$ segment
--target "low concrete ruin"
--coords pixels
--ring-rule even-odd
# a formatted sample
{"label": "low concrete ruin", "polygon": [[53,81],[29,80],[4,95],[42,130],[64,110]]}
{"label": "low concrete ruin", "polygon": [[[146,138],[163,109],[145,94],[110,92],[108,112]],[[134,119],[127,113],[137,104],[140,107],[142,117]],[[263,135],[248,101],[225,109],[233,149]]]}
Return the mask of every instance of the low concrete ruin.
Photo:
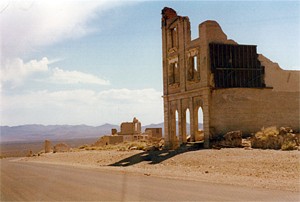
{"label": "low concrete ruin", "polygon": [[[229,132],[238,130],[245,134],[254,133],[264,127],[275,126],[279,127],[286,126],[298,131],[300,126],[300,93],[299,89],[300,77],[300,72],[284,70],[261,54],[257,54],[256,45],[240,45],[227,37],[217,22],[209,20],[199,24],[199,38],[191,40],[190,18],[177,15],[176,11],[167,7],[162,10],[161,28],[162,32],[163,88],[165,135],[166,145],[171,148],[186,142],[189,135],[192,142],[196,141],[196,135],[199,130],[198,113],[203,112],[204,146],[209,149],[211,139]],[[190,134],[187,133],[187,119],[190,119]]]}
{"label": "low concrete ruin", "polygon": [[92,145],[93,146],[102,146],[100,147],[107,145],[112,145],[116,144],[121,143],[124,141],[123,138],[123,136],[116,135],[112,135],[110,136],[106,135],[106,136],[101,137],[97,142]]}
{"label": "low concrete ruin", "polygon": [[153,138],[158,138],[156,139],[162,138],[162,128],[147,128],[143,134],[141,131],[141,122],[135,117],[134,117],[132,122],[125,122],[121,123],[120,127],[121,131],[119,132],[115,129],[110,130],[112,131],[111,135],[107,135],[100,138],[94,145],[95,146],[100,146],[111,145],[120,143],[124,142],[128,142],[140,140],[147,140]]}
{"label": "low concrete ruin", "polygon": [[45,140],[44,145],[45,153],[49,153],[52,152],[52,145],[51,141],[47,140]]}

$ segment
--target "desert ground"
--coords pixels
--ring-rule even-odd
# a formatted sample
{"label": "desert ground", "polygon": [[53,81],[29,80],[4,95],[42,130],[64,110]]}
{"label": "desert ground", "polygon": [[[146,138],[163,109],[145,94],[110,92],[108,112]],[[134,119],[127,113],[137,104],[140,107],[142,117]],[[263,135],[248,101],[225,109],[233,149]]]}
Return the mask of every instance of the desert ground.
{"label": "desert ground", "polygon": [[76,167],[97,168],[100,170],[113,171],[117,171],[129,173],[138,173],[147,176],[151,176],[181,180],[180,179],[231,185],[235,185],[247,187],[296,192],[300,192],[300,152],[297,150],[292,151],[270,150],[236,148],[210,149],[197,149],[193,150],[181,148],[176,150],[167,151],[163,150],[159,151],[147,151],[131,150],[127,151],[107,150],[88,150],[90,151],[76,149],[71,152],[42,154],[38,156],[21,158],[17,161],[61,165],[66,165]]}
{"label": "desert ground", "polygon": [[[31,142],[33,141],[30,141],[26,142],[1,142],[0,145],[0,158],[9,157],[23,157],[25,156],[29,153],[30,149],[33,153],[37,153],[44,149],[44,141],[37,141]],[[58,143],[63,142],[67,144],[71,147],[74,148],[78,147],[83,144],[91,144],[95,142],[98,138],[78,138],[80,139],[75,139],[57,140],[51,141],[54,145]]]}

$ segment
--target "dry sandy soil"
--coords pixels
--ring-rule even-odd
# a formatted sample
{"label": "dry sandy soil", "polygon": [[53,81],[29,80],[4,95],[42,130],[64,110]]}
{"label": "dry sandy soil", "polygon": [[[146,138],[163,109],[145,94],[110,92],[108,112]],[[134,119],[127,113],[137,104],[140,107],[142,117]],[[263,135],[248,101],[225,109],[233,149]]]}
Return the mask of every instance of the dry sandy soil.
{"label": "dry sandy soil", "polygon": [[231,184],[252,187],[292,191],[296,192],[300,192],[300,151],[292,151],[262,150],[259,149],[247,150],[240,148],[227,149],[215,150],[211,149],[207,150],[202,149],[194,151],[183,150],[171,151],[157,151],[147,152],[134,150],[132,151],[120,151],[112,150],[76,151],[64,153],[51,153],[33,157],[22,158],[21,161],[26,161],[42,163],[58,164],[76,166],[92,167],[107,170],[112,170],[122,172],[137,173],[168,178],[185,179],[200,181],[206,181],[225,184]]}

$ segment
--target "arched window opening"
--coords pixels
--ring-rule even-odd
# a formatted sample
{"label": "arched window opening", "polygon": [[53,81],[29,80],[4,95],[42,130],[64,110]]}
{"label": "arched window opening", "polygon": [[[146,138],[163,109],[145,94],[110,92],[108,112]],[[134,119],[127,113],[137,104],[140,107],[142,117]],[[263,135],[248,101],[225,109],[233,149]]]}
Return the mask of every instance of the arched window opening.
{"label": "arched window opening", "polygon": [[190,110],[188,109],[186,109],[186,121],[185,119],[186,123],[186,137],[187,141],[190,141],[190,133],[191,135],[190,130]]}
{"label": "arched window opening", "polygon": [[177,138],[178,141],[179,139],[179,125],[178,116],[178,112],[176,109],[175,117],[176,125],[175,134]]}
{"label": "arched window opening", "polygon": [[198,67],[197,56],[195,56],[191,59],[193,60],[193,65],[192,63],[194,70],[194,71],[198,71]]}
{"label": "arched window opening", "polygon": [[195,136],[195,141],[203,141],[204,139],[203,123],[203,112],[202,107],[200,107],[198,108],[197,121],[197,130]]}
{"label": "arched window opening", "polygon": [[202,107],[199,107],[198,110],[198,130],[203,130],[203,112]]}

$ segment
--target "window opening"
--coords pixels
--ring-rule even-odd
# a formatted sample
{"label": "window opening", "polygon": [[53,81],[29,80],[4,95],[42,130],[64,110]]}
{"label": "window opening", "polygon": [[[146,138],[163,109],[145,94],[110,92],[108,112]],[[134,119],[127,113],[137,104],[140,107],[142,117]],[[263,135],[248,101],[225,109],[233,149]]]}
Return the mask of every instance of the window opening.
{"label": "window opening", "polygon": [[177,42],[176,37],[177,39],[177,31],[176,27],[172,29],[171,30],[171,47],[175,47]]}
{"label": "window opening", "polygon": [[190,111],[188,108],[186,111],[186,121],[185,119],[186,123],[186,139],[189,140],[190,140]]}

